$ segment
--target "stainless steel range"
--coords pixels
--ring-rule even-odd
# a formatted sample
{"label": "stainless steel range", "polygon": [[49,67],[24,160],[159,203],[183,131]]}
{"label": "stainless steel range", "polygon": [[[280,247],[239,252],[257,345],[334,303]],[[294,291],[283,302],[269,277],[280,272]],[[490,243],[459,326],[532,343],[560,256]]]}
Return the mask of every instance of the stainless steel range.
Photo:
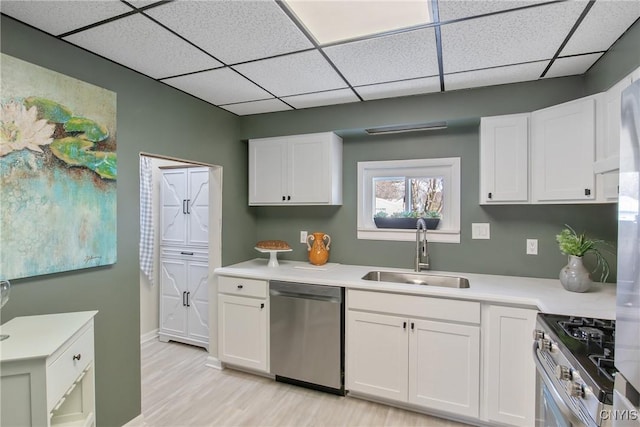
{"label": "stainless steel range", "polygon": [[538,405],[536,418],[538,426],[610,426],[610,415],[612,407],[615,374],[614,359],[615,320],[607,320],[546,314],[538,314],[537,327],[534,333],[533,353],[538,373]]}

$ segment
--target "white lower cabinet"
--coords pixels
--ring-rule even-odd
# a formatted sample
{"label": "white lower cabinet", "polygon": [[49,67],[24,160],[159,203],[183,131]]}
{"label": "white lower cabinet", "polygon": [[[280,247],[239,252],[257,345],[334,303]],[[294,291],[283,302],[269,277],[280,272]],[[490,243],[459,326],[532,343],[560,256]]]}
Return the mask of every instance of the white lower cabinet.
{"label": "white lower cabinet", "polygon": [[224,277],[218,277],[218,358],[225,363],[262,372],[269,372],[268,358],[269,350],[269,309],[267,297],[268,291],[268,282],[260,280]]}
{"label": "white lower cabinet", "polygon": [[98,311],[89,311],[32,316],[17,317],[2,325],[1,333],[11,336],[0,344],[0,426],[77,426],[90,427],[95,426],[94,331],[94,317]]}
{"label": "white lower cabinet", "polygon": [[482,312],[483,358],[484,387],[483,391],[486,420],[493,424],[497,423],[516,426],[533,426],[535,419],[535,383],[536,371],[532,356],[532,343],[531,334],[535,327],[537,311],[533,309],[519,308],[491,305],[485,305]]}
{"label": "white lower cabinet", "polygon": [[434,409],[477,418],[479,414],[480,354],[480,328],[476,326],[423,320],[410,319],[409,344],[409,402]]}
{"label": "white lower cabinet", "polygon": [[206,250],[190,250],[182,251],[182,255],[176,254],[174,259],[164,253],[173,250],[163,248],[163,256],[160,261],[160,316],[159,339],[165,342],[170,340],[182,342],[207,348],[209,347],[209,328],[208,289],[209,271]]}
{"label": "white lower cabinet", "polygon": [[480,362],[480,304],[475,302],[361,291],[348,290],[346,383],[349,390],[372,396],[415,405],[429,409],[474,418],[479,418]]}

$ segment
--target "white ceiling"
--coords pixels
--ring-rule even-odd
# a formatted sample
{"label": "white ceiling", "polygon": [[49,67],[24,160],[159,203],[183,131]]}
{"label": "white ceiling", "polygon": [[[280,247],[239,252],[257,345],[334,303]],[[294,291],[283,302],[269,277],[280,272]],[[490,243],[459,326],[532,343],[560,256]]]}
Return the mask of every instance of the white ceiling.
{"label": "white ceiling", "polygon": [[0,12],[6,15],[238,115],[244,115],[461,89],[581,74],[585,73],[640,16],[640,0],[578,0],[560,1],[480,0],[429,0],[433,16],[440,16],[434,23],[321,46],[281,0],[175,0],[171,1],[119,0],[1,0]]}

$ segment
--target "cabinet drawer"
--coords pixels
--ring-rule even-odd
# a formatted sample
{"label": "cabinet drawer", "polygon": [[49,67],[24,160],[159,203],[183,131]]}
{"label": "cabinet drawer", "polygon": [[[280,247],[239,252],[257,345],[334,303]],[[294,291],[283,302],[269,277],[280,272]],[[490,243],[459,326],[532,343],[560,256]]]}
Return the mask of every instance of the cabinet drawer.
{"label": "cabinet drawer", "polygon": [[208,262],[208,249],[199,249],[179,247],[161,247],[161,258],[174,258],[185,259],[204,262]]}
{"label": "cabinet drawer", "polygon": [[47,367],[47,406],[50,411],[53,407],[74,383],[87,366],[93,362],[94,358],[94,338],[93,323],[86,329],[56,358],[55,353]]}
{"label": "cabinet drawer", "polygon": [[218,277],[218,291],[221,293],[261,298],[266,298],[268,293],[268,282],[263,280],[229,277]]}
{"label": "cabinet drawer", "polygon": [[480,320],[480,303],[476,302],[417,296],[354,290],[349,290],[347,301],[349,309],[371,311],[406,316],[479,324]]}

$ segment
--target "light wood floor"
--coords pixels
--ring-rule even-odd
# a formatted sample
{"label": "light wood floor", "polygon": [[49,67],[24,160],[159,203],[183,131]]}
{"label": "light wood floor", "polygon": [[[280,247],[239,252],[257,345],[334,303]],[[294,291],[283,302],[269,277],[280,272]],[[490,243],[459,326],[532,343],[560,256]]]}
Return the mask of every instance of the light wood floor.
{"label": "light wood floor", "polygon": [[204,349],[171,342],[150,341],[142,345],[142,416],[127,424],[126,427],[195,426],[331,426],[411,426],[456,427],[464,425],[355,398],[336,396],[281,383],[265,378],[229,369],[221,370],[206,367],[205,362],[208,354]]}

